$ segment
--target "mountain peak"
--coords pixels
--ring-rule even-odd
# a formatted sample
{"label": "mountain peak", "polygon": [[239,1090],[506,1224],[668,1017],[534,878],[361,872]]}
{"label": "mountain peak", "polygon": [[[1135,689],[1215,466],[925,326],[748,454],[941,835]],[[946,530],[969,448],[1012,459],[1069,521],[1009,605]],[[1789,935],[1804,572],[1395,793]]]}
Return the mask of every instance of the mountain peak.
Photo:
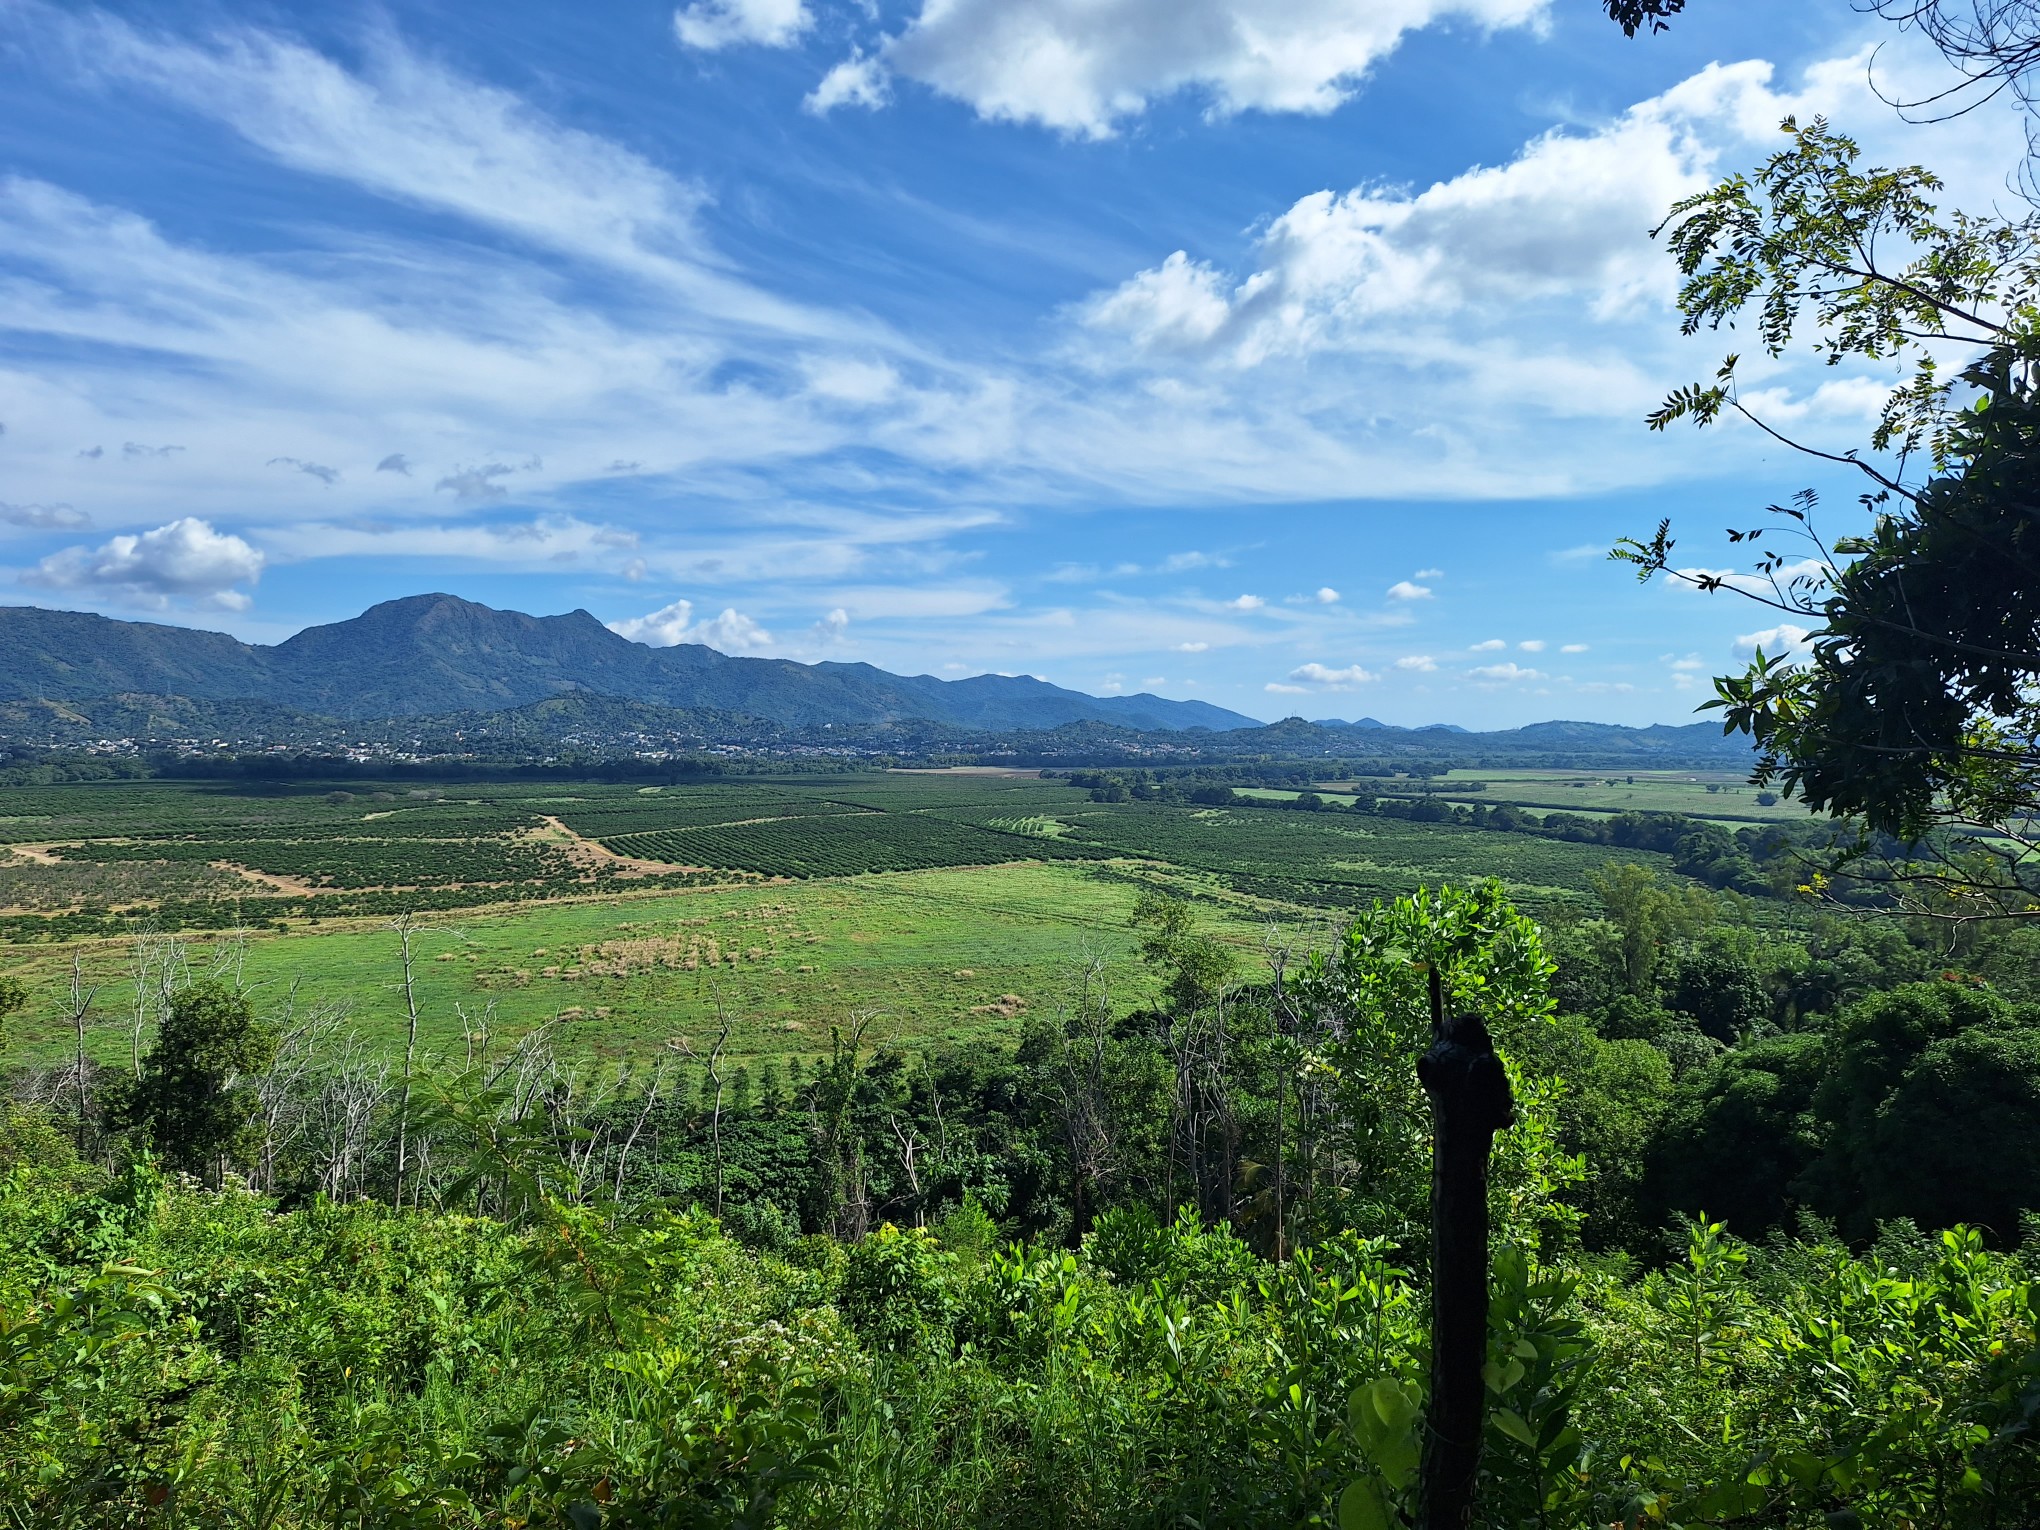
{"label": "mountain peak", "polygon": [[244,644],[226,635],[21,607],[0,607],[0,699],[81,700],[123,694],[254,701],[337,717],[381,718],[504,710],[576,692],[688,710],[745,716],[791,727],[921,721],[999,731],[1095,721],[1144,731],[1253,728],[1255,720],[1200,701],[1091,696],[1027,677],[978,676],[962,681],[897,676],[864,664],[802,664],[790,660],[727,656],[698,644],[656,649],[622,638],[584,609],[543,617],[492,608],[442,591],[381,601],[353,618],[306,628],[274,648]]}

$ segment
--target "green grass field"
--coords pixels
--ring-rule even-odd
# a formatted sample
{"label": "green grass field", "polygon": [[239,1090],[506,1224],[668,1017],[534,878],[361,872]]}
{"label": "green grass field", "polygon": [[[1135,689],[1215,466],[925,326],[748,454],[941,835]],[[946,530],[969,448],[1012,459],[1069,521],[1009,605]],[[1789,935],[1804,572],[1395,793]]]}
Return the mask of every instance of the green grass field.
{"label": "green grass field", "polygon": [[1087,955],[1105,957],[1122,995],[1145,987],[1127,917],[1140,884],[1156,881],[1197,896],[1209,924],[1254,964],[1271,918],[1309,945],[1343,912],[1420,886],[1500,876],[1529,908],[1585,903],[1590,873],[1610,863],[1662,857],[1528,836],[1371,817],[1091,800],[1087,791],[1021,774],[901,772],[647,789],[577,784],[262,790],[149,783],[0,792],[0,974],[23,977],[34,992],[0,1053],[13,1062],[55,1060],[71,1045],[62,1005],[74,952],[100,995],[91,1047],[109,1058],[123,1052],[136,931],[184,927],[195,966],[229,950],[266,1002],[344,1002],[370,1045],[396,1046],[404,1028],[394,916],[409,911],[421,926],[414,967],[427,1049],[457,1055],[485,1022],[500,1039],[556,1019],[567,1048],[587,1056],[641,1055],[713,1032],[720,1000],[736,1056],[817,1055],[846,1016],[876,1010],[877,1032],[917,1047],[964,1047],[1013,1032],[1023,1015],[1053,1008]]}
{"label": "green grass field", "polygon": [[[1757,803],[1757,791],[1741,772],[1665,771],[1453,770],[1439,788],[1439,794],[1455,801],[1505,803],[1545,810],[1615,812],[1634,811],[1670,812],[1733,823],[1802,821],[1808,816],[1804,806],[1795,801],[1780,800],[1770,808]],[[1478,793],[1454,792],[1454,785],[1474,781],[1487,783]]]}
{"label": "green grass field", "polygon": [[[1127,998],[1151,992],[1152,980],[1137,962],[1128,917],[1139,883],[1123,873],[1080,865],[1021,863],[486,910],[429,917],[413,938],[415,979],[426,1049],[459,1056],[467,1032],[487,1023],[504,1039],[556,1018],[568,1050],[606,1056],[645,1055],[680,1035],[699,1042],[717,1029],[718,1000],[732,1019],[732,1056],[819,1054],[829,1046],[829,1027],[860,1011],[878,1012],[873,1034],[922,1048],[962,1047],[1012,1033],[1022,1014],[1056,1006],[1087,957],[1103,957],[1114,989]],[[400,942],[386,921],[352,920],[333,927],[193,940],[189,954],[194,969],[237,952],[238,971],[272,1009],[296,987],[300,1004],[345,999],[360,1033],[382,1046],[400,1045],[405,1023]],[[8,1055],[13,1062],[54,1061],[73,1044],[61,1012],[73,949],[81,953],[86,979],[104,985],[93,1052],[112,1059],[128,1045],[119,1017],[132,1000],[132,941],[13,947],[5,966],[33,989],[31,1007],[13,1022]],[[1255,964],[1271,917],[1306,941],[1321,936],[1311,911],[1274,909],[1210,886],[1207,879],[1163,875],[1151,878],[1202,897],[1207,926],[1236,947],[1243,965]]]}

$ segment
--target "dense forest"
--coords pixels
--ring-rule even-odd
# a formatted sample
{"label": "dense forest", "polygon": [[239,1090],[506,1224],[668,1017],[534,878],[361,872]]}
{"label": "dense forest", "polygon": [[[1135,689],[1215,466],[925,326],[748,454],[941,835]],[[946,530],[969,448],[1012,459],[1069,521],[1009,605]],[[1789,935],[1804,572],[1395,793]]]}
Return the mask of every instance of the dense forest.
{"label": "dense forest", "polygon": [[1596,916],[1535,925],[1490,885],[1377,903],[1324,952],[1271,947],[1253,968],[1205,932],[1199,906],[1155,892],[1134,913],[1159,1003],[1116,1000],[1104,963],[1075,961],[1061,1006],[1022,1017],[1011,1049],[947,1055],[898,1048],[879,1015],[846,1015],[818,1063],[732,1067],[712,1034],[661,1060],[605,1069],[570,1055],[549,1027],[503,1043],[478,1024],[460,1058],[371,1053],[312,994],[256,1003],[232,970],[162,940],[148,950],[131,1057],[23,1078],[7,1117],[0,1210],[0,1497],[16,1524],[502,1525],[1395,1525],[1409,1506],[1425,1389],[1430,1121],[1416,1075],[1427,969],[1486,1023],[1507,1062],[1518,1114],[1493,1155],[1494,1277],[1481,1524],[2029,1525],[2040,1497],[2040,1296],[2028,1208],[2040,1205],[2040,1017],[2028,936],[1833,918],[1790,931],[1739,923],[1717,893],[1624,865],[1600,878]]}

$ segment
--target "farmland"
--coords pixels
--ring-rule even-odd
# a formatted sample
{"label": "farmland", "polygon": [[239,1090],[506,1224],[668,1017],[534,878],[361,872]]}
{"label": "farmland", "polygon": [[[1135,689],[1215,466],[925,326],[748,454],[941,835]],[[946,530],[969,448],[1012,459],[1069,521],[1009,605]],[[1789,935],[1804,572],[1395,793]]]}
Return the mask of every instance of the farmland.
{"label": "farmland", "polygon": [[[600,1056],[642,1054],[730,1015],[734,1055],[814,1054],[826,1048],[830,1023],[868,1009],[904,1044],[958,1046],[1012,1032],[1023,1016],[1051,1006],[1087,954],[1105,958],[1123,992],[1145,984],[1126,919],[1139,886],[1157,881],[1196,899],[1205,922],[1250,965],[1272,921],[1308,943],[1335,913],[1423,885],[1498,875],[1528,908],[1584,906],[1591,873],[1615,861],[1664,862],[1647,852],[1383,817],[1096,799],[1064,782],[1025,775],[902,773],[650,788],[563,783],[343,790],[123,783],[0,792],[0,964],[36,991],[8,1041],[14,1059],[49,1058],[70,1036],[62,1017],[73,955],[111,1017],[139,946],[184,932],[179,961],[226,962],[265,993],[344,1003],[369,1042],[388,1046],[403,1030],[396,916],[417,922],[413,969],[425,1046],[454,1053],[483,1028],[506,1037],[555,1019],[574,1051]],[[126,1044],[109,1017],[89,1045],[109,1053]]]}

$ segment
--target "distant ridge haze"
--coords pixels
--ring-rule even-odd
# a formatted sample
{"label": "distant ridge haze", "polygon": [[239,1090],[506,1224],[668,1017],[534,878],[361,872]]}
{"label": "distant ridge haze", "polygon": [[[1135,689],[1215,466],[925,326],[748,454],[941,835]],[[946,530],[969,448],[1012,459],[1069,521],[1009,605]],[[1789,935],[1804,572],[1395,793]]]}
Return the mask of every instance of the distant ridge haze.
{"label": "distant ridge haze", "polygon": [[274,646],[250,645],[220,633],[32,607],[0,607],[0,700],[81,700],[129,693],[262,702],[348,720],[504,710],[577,691],[692,710],[750,715],[788,727],[855,726],[910,720],[989,730],[1048,729],[1093,720],[1142,731],[1258,728],[1258,720],[1200,701],[1175,701],[1149,695],[1096,697],[1027,677],[984,675],[958,680],[893,675],[864,663],[803,664],[783,659],[732,657],[696,643],[655,649],[613,633],[585,609],[546,618],[500,610],[442,593],[386,601],[349,620],[311,627]]}

